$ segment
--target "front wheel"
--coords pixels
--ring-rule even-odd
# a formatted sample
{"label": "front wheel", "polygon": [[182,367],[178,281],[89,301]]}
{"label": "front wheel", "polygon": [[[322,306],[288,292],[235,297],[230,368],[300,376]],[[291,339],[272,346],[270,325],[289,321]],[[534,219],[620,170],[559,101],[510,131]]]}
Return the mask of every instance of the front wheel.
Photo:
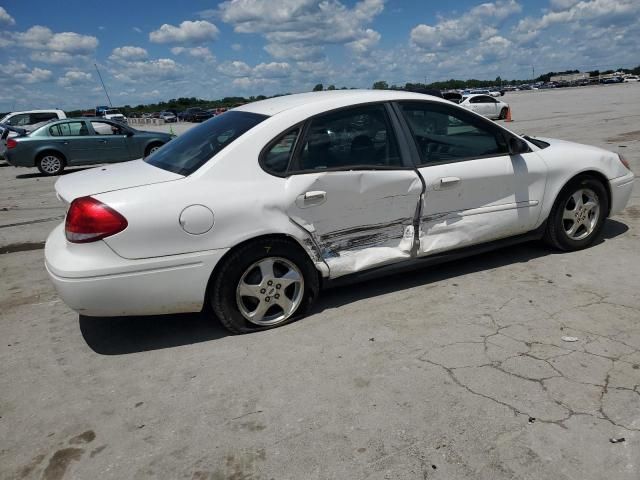
{"label": "front wheel", "polygon": [[297,244],[281,239],[261,239],[242,246],[228,257],[220,268],[213,283],[210,295],[210,301],[213,311],[224,326],[233,333],[246,333],[275,327],[287,323],[307,310],[317,295],[318,287],[318,277],[315,268],[304,251]]}
{"label": "front wheel", "polygon": [[593,244],[600,234],[609,209],[607,192],[602,182],[592,177],[583,177],[575,180],[565,187],[559,195],[553,207],[549,217],[545,237],[546,242],[557,249],[568,251],[583,249]]}
{"label": "front wheel", "polygon": [[152,154],[159,149],[162,145],[163,144],[156,143],[154,144],[149,145],[146,150],[144,156],[145,158]]}
{"label": "front wheel", "polygon": [[60,175],[64,169],[65,164],[63,159],[57,154],[52,153],[48,153],[43,155],[37,160],[36,165],[38,169],[41,173],[45,175],[50,176]]}
{"label": "front wheel", "polygon": [[500,111],[499,119],[502,120],[506,119],[507,115],[507,110],[509,110],[505,107],[506,108],[502,108],[501,113]]}

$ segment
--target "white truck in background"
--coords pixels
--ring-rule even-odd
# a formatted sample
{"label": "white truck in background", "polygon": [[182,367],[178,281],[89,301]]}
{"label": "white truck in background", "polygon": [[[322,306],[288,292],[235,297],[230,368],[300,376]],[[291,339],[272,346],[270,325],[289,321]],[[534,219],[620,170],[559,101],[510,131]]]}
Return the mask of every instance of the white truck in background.
{"label": "white truck in background", "polygon": [[2,125],[24,129],[27,133],[33,131],[45,123],[54,120],[68,118],[63,110],[56,109],[49,110],[35,110],[11,112],[0,119],[0,137],[2,140],[0,143],[0,156],[3,156],[6,148],[6,138],[18,135],[15,131],[10,131],[5,135],[5,130]]}

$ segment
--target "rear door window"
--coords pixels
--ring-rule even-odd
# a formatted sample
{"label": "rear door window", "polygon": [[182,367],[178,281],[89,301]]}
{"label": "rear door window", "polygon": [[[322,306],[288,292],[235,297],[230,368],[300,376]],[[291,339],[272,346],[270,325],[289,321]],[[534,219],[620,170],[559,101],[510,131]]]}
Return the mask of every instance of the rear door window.
{"label": "rear door window", "polygon": [[310,122],[297,162],[293,168],[301,171],[358,168],[394,168],[403,167],[395,136],[383,104],[354,107],[314,117]]}
{"label": "rear door window", "polygon": [[88,129],[84,122],[67,122],[65,123],[57,124],[49,128],[49,134],[52,136],[82,136],[89,135]]}

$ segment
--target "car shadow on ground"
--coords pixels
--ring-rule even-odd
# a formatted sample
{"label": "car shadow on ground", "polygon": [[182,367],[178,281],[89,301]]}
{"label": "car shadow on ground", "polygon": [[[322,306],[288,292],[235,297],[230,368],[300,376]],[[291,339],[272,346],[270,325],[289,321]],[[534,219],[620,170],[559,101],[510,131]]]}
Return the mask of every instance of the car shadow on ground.
{"label": "car shadow on ground", "polygon": [[[212,313],[119,317],[79,317],[80,330],[89,347],[97,353],[104,355],[120,355],[169,348],[220,339],[230,334],[215,319]],[[324,291],[309,314],[317,313],[353,302],[449,279],[481,271],[488,270],[515,263],[524,263],[534,259],[550,255],[562,255],[562,253],[552,251],[540,242],[529,242],[446,263],[434,268],[423,268],[400,274],[391,275],[351,285]],[[628,231],[628,226],[618,221],[608,219],[605,224],[602,237],[595,245],[599,245]]]}
{"label": "car shadow on ground", "polygon": [[193,344],[222,338],[229,334],[211,314],[201,313],[182,314],[147,316],[113,317],[93,317],[79,316],[80,330],[89,347],[97,353],[104,355],[118,355],[155,350]]}
{"label": "car shadow on ground", "polygon": [[[28,173],[16,175],[16,179],[22,179],[41,178],[45,178],[49,176],[38,172],[33,173]],[[88,167],[81,167],[70,169],[66,169],[59,175],[65,175],[89,169],[95,167],[92,166]]]}

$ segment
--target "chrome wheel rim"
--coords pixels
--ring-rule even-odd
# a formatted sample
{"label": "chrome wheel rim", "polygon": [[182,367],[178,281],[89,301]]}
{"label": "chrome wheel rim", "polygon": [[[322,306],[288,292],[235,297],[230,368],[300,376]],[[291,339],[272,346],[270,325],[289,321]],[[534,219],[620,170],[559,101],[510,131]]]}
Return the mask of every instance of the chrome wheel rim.
{"label": "chrome wheel rim", "polygon": [[244,272],[239,281],[236,290],[236,300],[239,311],[247,321],[259,326],[271,326],[285,321],[292,316],[302,302],[304,291],[304,278],[298,267],[289,260],[279,257],[267,257],[254,263]]}
{"label": "chrome wheel rim", "polygon": [[594,230],[598,222],[600,214],[600,203],[598,197],[592,189],[583,188],[576,191],[569,197],[564,207],[562,221],[565,233],[570,239],[578,241],[587,238]]}
{"label": "chrome wheel rim", "polygon": [[43,157],[40,163],[43,171],[50,174],[56,173],[60,170],[61,166],[61,160],[54,156],[50,155]]}

